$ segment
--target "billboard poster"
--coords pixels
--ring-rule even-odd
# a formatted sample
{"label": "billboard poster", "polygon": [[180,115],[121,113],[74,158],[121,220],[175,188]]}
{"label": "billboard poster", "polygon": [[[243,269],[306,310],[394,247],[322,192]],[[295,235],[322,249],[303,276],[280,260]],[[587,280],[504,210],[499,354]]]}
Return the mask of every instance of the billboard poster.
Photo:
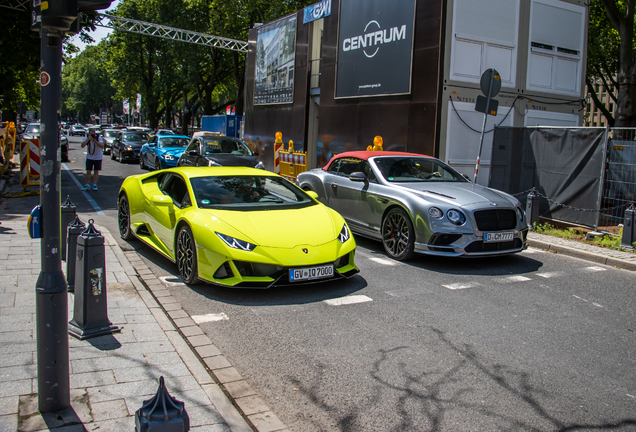
{"label": "billboard poster", "polygon": [[290,103],[293,101],[293,87],[295,60],[295,47],[297,18],[295,14],[258,28],[256,52],[256,65],[254,99],[254,105]]}
{"label": "billboard poster", "polygon": [[335,98],[361,97],[404,94],[409,94],[411,90],[411,80],[415,11],[415,0],[342,0],[340,4],[340,14],[338,38],[338,49]]}

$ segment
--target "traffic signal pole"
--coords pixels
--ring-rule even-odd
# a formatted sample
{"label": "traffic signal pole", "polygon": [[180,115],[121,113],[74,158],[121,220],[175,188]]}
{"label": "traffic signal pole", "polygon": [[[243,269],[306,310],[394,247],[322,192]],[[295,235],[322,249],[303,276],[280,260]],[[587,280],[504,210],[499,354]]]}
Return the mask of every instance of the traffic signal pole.
{"label": "traffic signal pole", "polygon": [[62,31],[41,28],[41,135],[40,142],[41,160],[40,195],[42,236],[41,241],[41,271],[36,284],[36,321],[37,343],[38,393],[38,404],[40,412],[46,413],[58,412],[70,408],[69,352],[68,323],[68,300],[66,279],[61,268],[61,169],[58,126],[61,104]]}

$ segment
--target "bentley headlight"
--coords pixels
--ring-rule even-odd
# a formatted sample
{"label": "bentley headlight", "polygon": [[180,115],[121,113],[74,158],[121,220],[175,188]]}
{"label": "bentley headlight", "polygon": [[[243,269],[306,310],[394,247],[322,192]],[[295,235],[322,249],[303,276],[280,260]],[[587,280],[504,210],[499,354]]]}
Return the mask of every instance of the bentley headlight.
{"label": "bentley headlight", "polygon": [[169,154],[168,154],[164,156],[165,160],[169,161],[173,161],[178,159],[173,155]]}
{"label": "bentley headlight", "polygon": [[252,251],[255,249],[256,245],[243,240],[240,240],[224,234],[218,233],[220,232],[215,232],[219,238],[225,242],[229,247],[246,251]]}
{"label": "bentley headlight", "polygon": [[255,168],[260,169],[265,169],[264,165],[262,161],[259,161],[255,166]]}
{"label": "bentley headlight", "polygon": [[444,215],[443,211],[440,209],[436,207],[430,207],[428,211],[429,215],[436,219],[442,219]]}
{"label": "bentley headlight", "polygon": [[345,243],[350,237],[350,232],[346,224],[344,224],[342,229],[338,236],[338,240],[342,243]]}
{"label": "bentley headlight", "polygon": [[454,224],[459,226],[464,224],[466,222],[466,218],[463,213],[457,210],[453,209],[452,209],[447,212],[447,216],[450,222]]}
{"label": "bentley headlight", "polygon": [[520,221],[523,222],[525,218],[525,211],[519,207],[517,207],[517,213]]}
{"label": "bentley headlight", "polygon": [[208,162],[208,166],[222,166],[222,165],[214,161],[210,160]]}

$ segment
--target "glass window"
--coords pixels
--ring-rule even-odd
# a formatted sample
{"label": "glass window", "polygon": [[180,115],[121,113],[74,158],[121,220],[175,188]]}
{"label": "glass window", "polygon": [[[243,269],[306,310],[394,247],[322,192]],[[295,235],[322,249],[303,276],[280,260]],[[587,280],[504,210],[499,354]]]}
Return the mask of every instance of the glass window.
{"label": "glass window", "polygon": [[124,135],[124,140],[129,141],[148,141],[149,136],[145,133],[127,133],[125,134]]}
{"label": "glass window", "polygon": [[327,170],[327,172],[329,172],[333,174],[337,174],[340,162],[340,160],[339,159],[335,159],[330,165]]}
{"label": "glass window", "polygon": [[187,196],[189,203],[189,196],[187,186],[184,180],[180,177],[176,175],[170,175],[162,182],[161,187],[162,192],[169,196],[173,199],[174,203],[181,207],[187,205],[185,200]]}
{"label": "glass window", "polygon": [[103,136],[109,138],[117,137],[118,133],[117,131],[113,131],[107,130],[103,132]]}
{"label": "glass window", "polygon": [[[161,137],[159,140],[159,147],[186,147],[190,141],[186,138],[170,137]],[[156,142],[156,137],[152,139]]]}
{"label": "glass window", "polygon": [[252,155],[252,152],[246,144],[239,140],[225,139],[220,139],[217,138],[213,139],[204,139],[203,154],[209,155],[212,154],[223,154],[246,155]]}
{"label": "glass window", "polygon": [[40,131],[40,125],[38,124],[27,125],[26,133],[35,134],[39,133]]}
{"label": "glass window", "polygon": [[452,168],[437,159],[432,158],[404,157],[377,157],[373,160],[384,178],[390,182],[437,182],[441,181],[448,182],[468,182],[465,178]]}
{"label": "glass window", "polygon": [[298,208],[317,204],[311,198],[300,189],[283,178],[270,176],[210,176],[208,177],[198,177],[190,179],[197,204],[200,208],[218,208],[236,210],[261,210],[289,208]]}
{"label": "glass window", "polygon": [[340,161],[340,166],[338,172],[338,174],[345,176],[349,176],[352,172],[363,172],[364,169],[363,164],[366,163],[362,160],[357,158],[341,158]]}

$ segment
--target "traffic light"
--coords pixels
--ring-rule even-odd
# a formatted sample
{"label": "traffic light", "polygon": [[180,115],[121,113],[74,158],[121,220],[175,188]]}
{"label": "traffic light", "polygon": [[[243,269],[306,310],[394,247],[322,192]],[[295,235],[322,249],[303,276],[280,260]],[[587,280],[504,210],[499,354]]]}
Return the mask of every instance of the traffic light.
{"label": "traffic light", "polygon": [[[38,31],[40,27],[51,30],[65,31],[70,31],[73,26],[73,22],[78,18],[78,13],[110,8],[111,0],[31,0],[32,10],[32,15],[31,28]],[[77,32],[78,28],[72,31]]]}

